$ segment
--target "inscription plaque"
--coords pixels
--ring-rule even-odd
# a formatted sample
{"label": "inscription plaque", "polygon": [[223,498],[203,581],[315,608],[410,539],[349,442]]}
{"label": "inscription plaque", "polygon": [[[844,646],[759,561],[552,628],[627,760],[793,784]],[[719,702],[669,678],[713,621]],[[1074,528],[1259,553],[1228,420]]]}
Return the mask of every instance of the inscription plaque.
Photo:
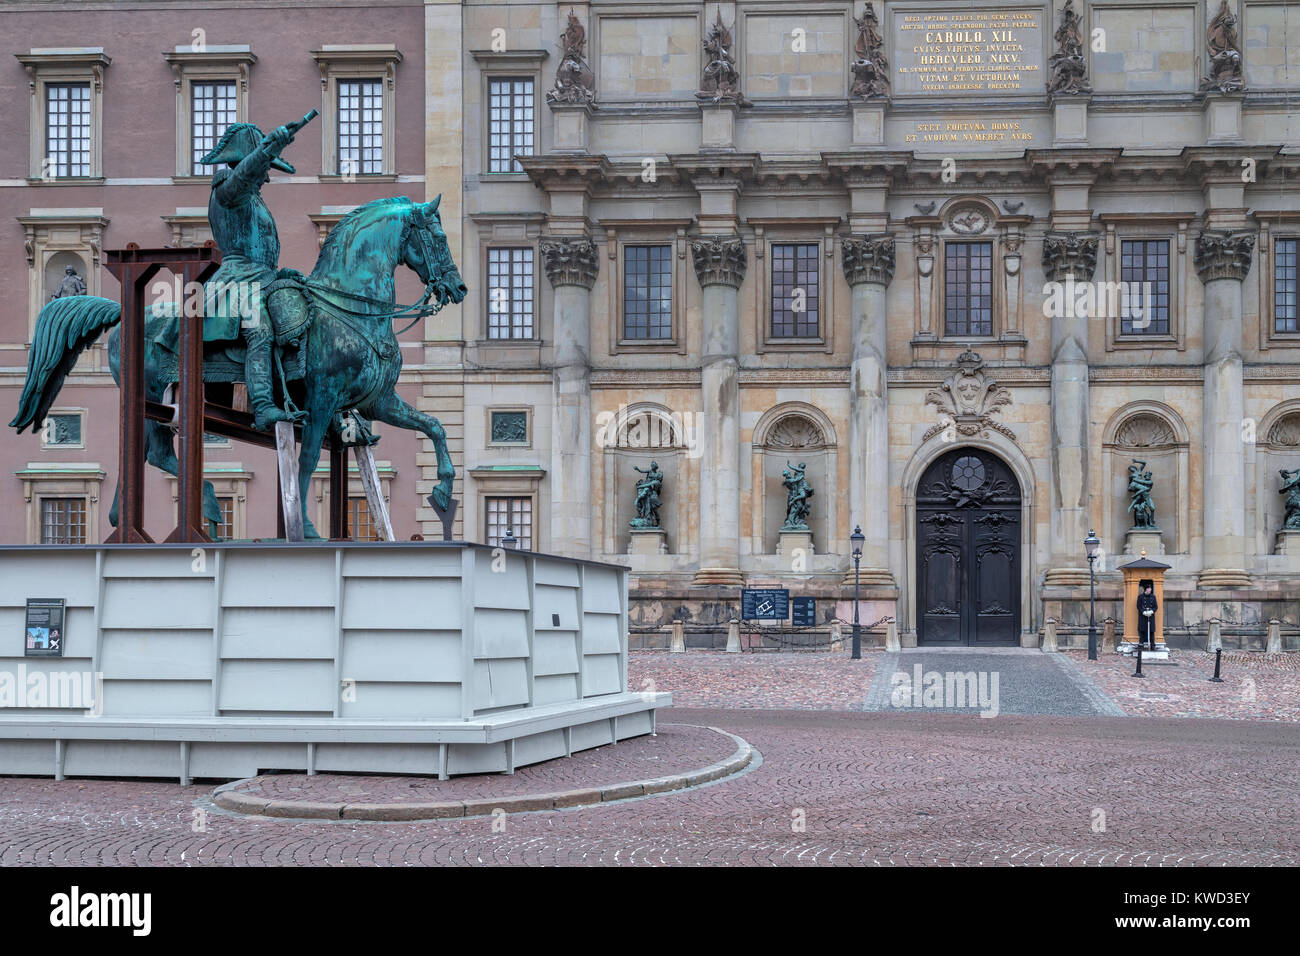
{"label": "inscription plaque", "polygon": [[972,10],[959,8],[934,10],[895,10],[892,15],[892,47],[895,95],[1010,95],[1044,92],[1044,53],[1041,10],[1033,9]]}

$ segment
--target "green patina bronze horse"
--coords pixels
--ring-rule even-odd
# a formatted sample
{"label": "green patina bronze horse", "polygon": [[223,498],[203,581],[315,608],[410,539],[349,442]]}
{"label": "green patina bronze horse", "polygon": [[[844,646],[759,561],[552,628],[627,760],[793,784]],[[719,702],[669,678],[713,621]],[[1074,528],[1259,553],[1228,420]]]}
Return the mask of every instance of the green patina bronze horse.
{"label": "green patina bronze horse", "polygon": [[[394,317],[429,314],[449,302],[460,303],[468,291],[451,256],[438,211],[439,197],[427,204],[396,197],[375,200],[351,212],[333,228],[302,288],[311,303],[312,322],[295,342],[283,343],[281,387],[302,402],[305,412],[299,458],[299,488],[306,537],[320,537],[306,513],[307,491],[328,431],[339,433],[352,444],[370,439],[365,430],[345,425],[341,416],[354,410],[365,418],[423,432],[434,445],[440,479],[432,494],[441,508],[448,507],[455,474],[443,428],[437,419],[410,406],[395,391],[402,364],[400,348],[391,324]],[[37,322],[18,414],[9,424],[21,433],[28,425],[39,429],[81,352],[112,326],[108,344],[111,373],[120,384],[120,304],[97,296],[79,295],[55,299],[42,309]],[[148,399],[160,402],[177,377],[177,356],[167,348],[169,323],[175,323],[179,304],[165,301],[145,310],[145,390]],[[242,381],[243,345],[205,342],[204,377],[206,381]],[[147,462],[174,476],[179,470],[170,426],[151,420],[146,425]],[[433,306],[396,307],[394,270],[399,263],[410,267],[426,285],[425,301],[436,299]],[[204,482],[204,514],[214,538],[221,512],[210,482]],[[109,518],[117,525],[117,499]]]}

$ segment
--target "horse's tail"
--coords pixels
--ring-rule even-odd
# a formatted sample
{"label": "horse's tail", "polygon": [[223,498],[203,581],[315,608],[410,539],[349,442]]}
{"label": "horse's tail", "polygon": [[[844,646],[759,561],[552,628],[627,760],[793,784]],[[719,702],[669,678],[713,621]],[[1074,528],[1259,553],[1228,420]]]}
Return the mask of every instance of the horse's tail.
{"label": "horse's tail", "polygon": [[19,412],[9,424],[20,433],[29,426],[40,427],[80,354],[106,329],[116,325],[120,319],[120,305],[115,301],[97,296],[79,295],[54,299],[42,309],[37,319],[33,341],[30,351],[26,381],[19,402]]}

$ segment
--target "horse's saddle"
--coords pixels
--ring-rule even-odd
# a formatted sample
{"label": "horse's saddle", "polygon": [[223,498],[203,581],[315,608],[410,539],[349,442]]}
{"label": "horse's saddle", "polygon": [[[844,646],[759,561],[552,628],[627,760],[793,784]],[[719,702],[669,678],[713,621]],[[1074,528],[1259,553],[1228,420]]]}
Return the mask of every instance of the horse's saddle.
{"label": "horse's saddle", "polygon": [[[275,335],[276,363],[282,368],[285,381],[301,380],[305,373],[305,349],[306,335],[316,316],[308,294],[304,292],[302,275],[294,270],[282,269],[263,292],[263,315],[269,318]],[[222,324],[205,322],[204,351],[204,382],[242,382],[246,349],[242,340],[212,336],[213,328]],[[171,315],[162,314],[170,302],[155,307],[155,314],[165,319],[154,339],[159,347],[157,359],[163,380],[173,383],[179,381],[179,326],[175,308],[167,309]]]}

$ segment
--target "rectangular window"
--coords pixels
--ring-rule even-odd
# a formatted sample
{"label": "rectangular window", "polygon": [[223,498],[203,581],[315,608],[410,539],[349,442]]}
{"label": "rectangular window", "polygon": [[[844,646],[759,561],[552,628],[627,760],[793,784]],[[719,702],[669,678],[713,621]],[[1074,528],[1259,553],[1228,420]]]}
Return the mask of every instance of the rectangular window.
{"label": "rectangular window", "polygon": [[84,177],[90,175],[90,83],[85,83],[46,84],[46,130],[47,134],[46,169],[49,177]]}
{"label": "rectangular window", "polygon": [[338,80],[338,115],[337,126],[339,175],[383,173],[383,128],[382,81],[378,79],[359,79],[355,80]]}
{"label": "rectangular window", "polygon": [[945,336],[988,336],[993,334],[992,281],[993,246],[991,242],[953,243],[945,244]]}
{"label": "rectangular window", "polygon": [[819,337],[819,266],[821,246],[815,243],[795,244],[776,244],[772,245],[771,324],[771,335],[775,338]]}
{"label": "rectangular window", "polygon": [[363,496],[349,497],[349,526],[352,540],[359,541],[376,541],[380,540],[376,532],[372,516],[368,507],[368,499]]}
{"label": "rectangular window", "polygon": [[670,339],[672,335],[672,253],[670,245],[625,246],[624,275],[624,339]]}
{"label": "rectangular window", "polygon": [[1293,333],[1300,332],[1300,316],[1297,311],[1297,277],[1298,255],[1300,251],[1300,238],[1278,239],[1274,244],[1274,331],[1278,333]]}
{"label": "rectangular window", "polygon": [[234,535],[234,498],[230,496],[219,496],[217,500],[220,509],[221,519],[218,525],[218,537],[224,540],[231,540]]}
{"label": "rectangular window", "polygon": [[1169,335],[1169,240],[1123,240],[1121,244],[1120,280],[1122,284],[1120,335]]}
{"label": "rectangular window", "polygon": [[489,314],[488,339],[533,339],[534,257],[532,248],[490,248],[488,252]]}
{"label": "rectangular window", "polygon": [[212,167],[200,165],[197,161],[214,147],[228,126],[237,122],[237,104],[236,83],[232,81],[196,81],[191,84],[191,123],[192,169],[194,175],[207,175],[213,171]]}
{"label": "rectangular window", "polygon": [[43,498],[41,502],[41,544],[86,544],[86,498]]}
{"label": "rectangular window", "polygon": [[531,155],[534,151],[534,81],[530,78],[494,78],[489,81],[489,144],[488,173],[522,172],[522,166],[513,158],[517,155]]}
{"label": "rectangular window", "polygon": [[487,497],[486,502],[486,543],[492,546],[499,546],[509,530],[517,540],[519,550],[532,550],[532,499],[528,497]]}

